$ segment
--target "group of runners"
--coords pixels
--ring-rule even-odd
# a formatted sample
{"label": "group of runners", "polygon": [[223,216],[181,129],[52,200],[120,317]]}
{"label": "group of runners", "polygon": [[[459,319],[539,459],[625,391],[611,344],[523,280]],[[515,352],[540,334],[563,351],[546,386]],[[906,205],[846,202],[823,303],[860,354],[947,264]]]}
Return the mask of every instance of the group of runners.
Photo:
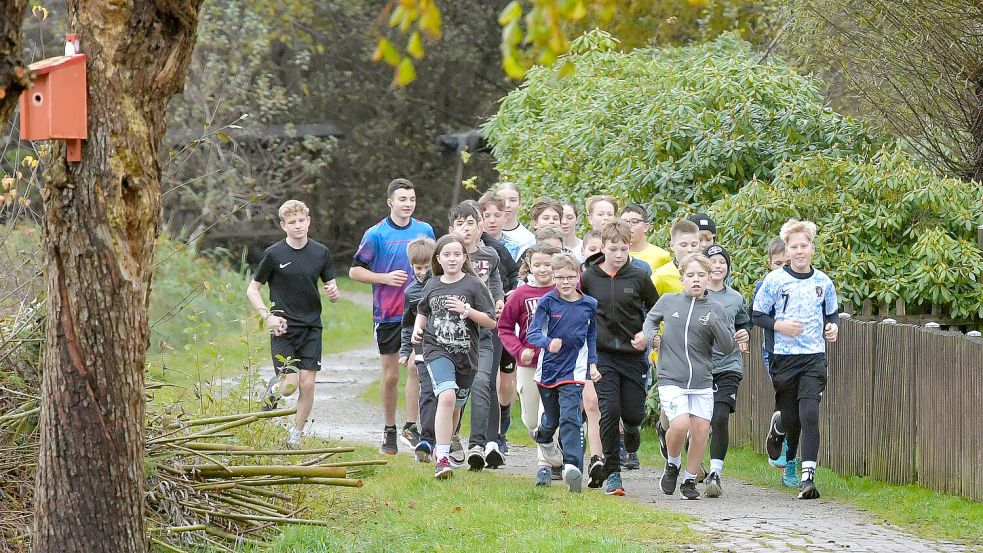
{"label": "group of runners", "polygon": [[[790,219],[767,247],[767,272],[749,304],[730,285],[731,257],[726,248],[716,242],[717,224],[704,212],[675,222],[670,229],[669,252],[648,242],[650,223],[645,207],[635,204],[621,208],[613,196],[591,196],[584,204],[589,231],[580,238],[578,204],[541,197],[529,209],[531,229],[519,222],[522,198],[516,185],[504,182],[481,197],[450,208],[446,232],[437,239],[432,226],[413,217],[418,193],[411,181],[396,178],[387,188],[388,215],[364,233],[349,273],[351,279],[372,285],[374,333],[381,359],[381,396],[385,415],[381,453],[397,454],[400,442],[422,462],[434,462],[436,478],[444,479],[463,466],[476,471],[505,465],[513,401],[520,401],[522,422],[537,445],[536,486],[560,479],[575,493],[585,484],[611,495],[625,495],[622,469],[636,469],[647,395],[656,386],[661,410],[656,426],[666,466],[660,481],[663,493],[698,499],[700,482],[707,497],[719,497],[728,440],[728,418],[735,409],[752,324],[765,329],[765,364],[774,385],[776,407],[765,444],[771,464],[784,470],[783,482],[799,489],[799,499],[820,497],[814,479],[819,446],[819,404],[826,382],[825,343],[837,340],[837,297],[830,278],[812,265],[816,227],[812,222]],[[272,333],[271,348],[275,373],[264,408],[275,408],[280,398],[299,391],[296,415],[287,446],[298,446],[313,405],[314,377],[321,364],[321,289],[331,302],[340,298],[328,248],[309,238],[310,212],[303,203],[292,199],[281,206],[278,217],[286,238],[266,250],[246,294]],[[405,421],[397,428],[397,394],[401,367],[407,367]],[[462,413],[469,404],[470,424],[466,441],[460,436]],[[265,303],[259,291],[268,283],[271,305]],[[709,469],[702,462],[709,444]]]}

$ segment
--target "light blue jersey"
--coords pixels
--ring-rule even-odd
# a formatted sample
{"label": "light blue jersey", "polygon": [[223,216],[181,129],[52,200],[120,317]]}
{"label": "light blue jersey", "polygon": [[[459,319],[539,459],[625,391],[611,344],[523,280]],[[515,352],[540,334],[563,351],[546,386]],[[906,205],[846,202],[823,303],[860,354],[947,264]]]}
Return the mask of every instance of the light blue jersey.
{"label": "light blue jersey", "polygon": [[788,266],[771,272],[766,276],[754,298],[753,311],[760,313],[774,313],[775,321],[797,320],[801,322],[804,331],[795,337],[774,331],[774,355],[791,355],[825,353],[826,346],[823,334],[827,317],[834,315],[838,310],[838,302],[833,283],[827,275],[819,270],[813,269],[811,273],[801,274],[792,272]]}

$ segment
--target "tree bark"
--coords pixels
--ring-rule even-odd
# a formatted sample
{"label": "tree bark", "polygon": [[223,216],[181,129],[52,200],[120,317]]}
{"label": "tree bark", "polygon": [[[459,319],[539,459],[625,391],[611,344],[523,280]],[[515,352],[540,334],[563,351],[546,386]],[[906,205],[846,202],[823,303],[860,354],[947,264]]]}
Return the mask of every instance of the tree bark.
{"label": "tree bark", "polygon": [[21,56],[22,28],[27,4],[27,0],[8,0],[0,4],[0,122],[7,122],[17,104],[20,92],[29,85],[29,79],[26,68]]}
{"label": "tree bark", "polygon": [[165,108],[170,97],[182,90],[196,35],[198,11],[202,0],[68,0],[69,26],[80,35],[82,51],[88,54],[88,140],[83,142],[82,163],[66,163],[64,143],[58,142],[45,177],[43,226],[46,259],[47,327],[43,359],[41,435],[33,539],[35,552],[146,551],[147,539],[144,518],[144,365],[149,336],[147,310],[153,253],[160,219],[160,144],[165,131]]}

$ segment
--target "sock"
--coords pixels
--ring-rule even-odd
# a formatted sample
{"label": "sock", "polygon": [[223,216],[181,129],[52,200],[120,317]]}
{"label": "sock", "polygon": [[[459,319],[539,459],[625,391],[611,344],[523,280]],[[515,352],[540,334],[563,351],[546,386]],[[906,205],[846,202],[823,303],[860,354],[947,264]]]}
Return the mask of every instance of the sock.
{"label": "sock", "polygon": [[384,425],[384,430],[388,431],[390,429],[394,431],[396,430],[396,426],[394,425],[391,426],[387,425],[385,427]]}
{"label": "sock", "polygon": [[435,449],[435,457],[438,461],[449,456],[450,444],[438,444]]}
{"label": "sock", "polygon": [[718,476],[722,474],[724,462],[722,459],[710,459],[710,471],[717,473]]}
{"label": "sock", "polygon": [[684,470],[681,475],[681,478],[683,482],[684,482],[691,479],[695,480],[696,479],[696,475],[691,473],[687,470]]}
{"label": "sock", "polygon": [[680,467],[681,463],[681,459],[682,455],[681,454],[675,457],[671,456],[670,456],[668,460],[668,463],[677,466],[675,467]]}
{"label": "sock", "polygon": [[809,480],[813,479],[817,464],[815,461],[802,461],[801,481]]}

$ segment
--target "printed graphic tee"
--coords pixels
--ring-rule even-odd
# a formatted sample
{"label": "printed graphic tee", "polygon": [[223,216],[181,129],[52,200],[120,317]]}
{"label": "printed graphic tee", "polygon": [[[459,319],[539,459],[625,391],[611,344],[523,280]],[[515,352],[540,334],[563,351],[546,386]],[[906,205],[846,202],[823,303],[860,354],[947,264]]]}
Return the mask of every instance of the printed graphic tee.
{"label": "printed graphic tee", "polygon": [[487,288],[476,276],[464,275],[463,279],[450,284],[441,282],[440,277],[434,277],[428,280],[423,289],[417,309],[418,313],[427,317],[427,321],[422,340],[424,360],[428,363],[439,356],[447,357],[453,361],[457,369],[465,373],[475,373],[478,362],[477,346],[478,340],[478,325],[469,319],[462,319],[460,314],[449,310],[447,304],[448,298],[454,298],[469,304],[472,308],[494,317],[494,306]]}

